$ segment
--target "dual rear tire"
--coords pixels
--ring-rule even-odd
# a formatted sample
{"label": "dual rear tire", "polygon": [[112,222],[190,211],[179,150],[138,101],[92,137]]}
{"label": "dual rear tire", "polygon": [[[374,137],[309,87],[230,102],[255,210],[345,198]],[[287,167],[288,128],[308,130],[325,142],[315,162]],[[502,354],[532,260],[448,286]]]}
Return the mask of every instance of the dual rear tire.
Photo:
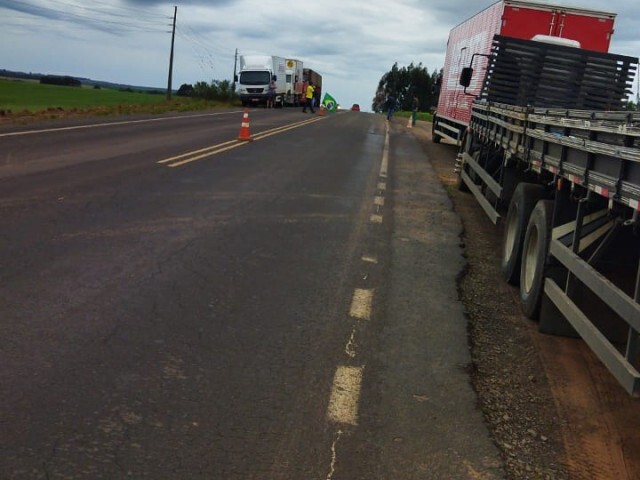
{"label": "dual rear tire", "polygon": [[520,302],[523,313],[531,319],[537,319],[544,291],[545,272],[552,229],[553,201],[549,200],[539,200],[531,213],[523,243],[520,273]]}
{"label": "dual rear tire", "polygon": [[506,219],[502,245],[501,266],[503,277],[509,284],[520,285],[520,302],[523,313],[530,318],[536,318],[539,312],[544,289],[545,267],[551,233],[553,209],[553,201],[545,199],[546,193],[544,187],[535,184],[521,183],[516,187],[510,203]]}
{"label": "dual rear tire", "polygon": [[516,188],[510,202],[507,214],[503,233],[501,270],[504,278],[507,282],[513,285],[518,285],[520,278],[520,272],[522,253],[522,248],[530,216],[537,202],[544,197],[545,193],[544,188],[539,185],[527,183],[520,183]]}

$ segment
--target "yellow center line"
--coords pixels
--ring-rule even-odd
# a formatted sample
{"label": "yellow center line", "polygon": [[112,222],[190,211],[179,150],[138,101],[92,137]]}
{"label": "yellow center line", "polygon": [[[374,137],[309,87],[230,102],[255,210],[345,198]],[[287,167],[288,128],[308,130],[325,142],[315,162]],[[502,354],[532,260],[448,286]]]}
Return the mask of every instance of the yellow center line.
{"label": "yellow center line", "polygon": [[[236,139],[182,154],[164,159],[156,163],[165,164],[169,167],[173,168],[221,153],[247,144],[248,142]],[[302,126],[322,120],[322,116],[305,120],[289,125],[274,128],[257,134],[251,137],[255,141],[263,139],[273,135],[297,128]]]}
{"label": "yellow center line", "polygon": [[322,120],[322,118],[315,118],[303,121],[296,124],[281,127],[268,131],[262,132],[258,134],[257,133],[253,140],[260,140],[267,137],[303,126],[307,124],[313,123]]}
{"label": "yellow center line", "polygon": [[[184,160],[177,162],[168,164],[167,166],[172,168],[176,167],[199,160],[219,153],[233,149],[244,145],[246,143],[240,143],[239,141],[235,141],[234,144],[221,148],[211,151],[201,155],[198,155],[194,157],[190,157]],[[232,142],[227,142],[224,144],[219,145],[225,145]]]}
{"label": "yellow center line", "polygon": [[226,142],[216,145],[207,147],[197,150],[183,154],[172,157],[167,158],[159,161],[156,163],[167,163],[196,154],[202,153],[202,152],[214,150],[220,147],[231,144],[238,143],[238,140],[234,140]]}

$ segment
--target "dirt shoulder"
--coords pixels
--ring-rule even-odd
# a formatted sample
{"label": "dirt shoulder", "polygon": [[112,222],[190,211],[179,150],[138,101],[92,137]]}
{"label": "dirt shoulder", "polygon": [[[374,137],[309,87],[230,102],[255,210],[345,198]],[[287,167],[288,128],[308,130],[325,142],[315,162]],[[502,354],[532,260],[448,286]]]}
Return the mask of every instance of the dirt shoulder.
{"label": "dirt shoulder", "polygon": [[581,340],[547,336],[538,332],[537,325],[521,315],[517,289],[502,281],[500,271],[500,245],[502,230],[491,223],[471,194],[459,192],[455,185],[454,161],[458,149],[452,145],[431,143],[431,123],[419,122],[411,131],[421,143],[426,159],[432,163],[441,182],[445,187],[464,226],[463,240],[468,262],[466,273],[459,279],[459,291],[468,313],[470,324],[469,338],[474,368],[473,379],[482,409],[495,441],[503,454],[509,479],[608,479],[627,480],[640,479],[640,400],[630,398]]}

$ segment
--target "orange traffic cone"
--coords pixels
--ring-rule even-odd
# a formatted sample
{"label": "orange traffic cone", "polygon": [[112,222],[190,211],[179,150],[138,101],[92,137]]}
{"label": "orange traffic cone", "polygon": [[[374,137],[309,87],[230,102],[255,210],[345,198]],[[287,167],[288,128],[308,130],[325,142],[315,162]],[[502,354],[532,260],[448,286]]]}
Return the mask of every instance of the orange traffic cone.
{"label": "orange traffic cone", "polygon": [[411,115],[408,119],[407,126],[407,128],[412,128],[412,119]]}
{"label": "orange traffic cone", "polygon": [[319,116],[325,116],[325,107],[322,103],[319,108]]}
{"label": "orange traffic cone", "polygon": [[243,118],[239,135],[237,139],[243,141],[252,141],[249,129],[249,117],[248,110],[246,107],[244,110]]}

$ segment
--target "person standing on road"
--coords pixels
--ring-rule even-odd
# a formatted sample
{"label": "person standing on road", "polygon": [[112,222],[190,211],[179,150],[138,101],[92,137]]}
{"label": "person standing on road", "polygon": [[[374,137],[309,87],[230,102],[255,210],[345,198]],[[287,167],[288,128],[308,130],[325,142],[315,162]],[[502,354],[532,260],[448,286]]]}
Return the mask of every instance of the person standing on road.
{"label": "person standing on road", "polygon": [[307,87],[305,96],[306,100],[302,112],[306,114],[306,110],[308,106],[309,107],[312,114],[316,112],[315,111],[313,105],[313,100],[315,88],[311,81]]}
{"label": "person standing on road", "polygon": [[420,103],[418,98],[417,95],[414,95],[412,101],[412,126],[414,126],[415,127],[417,119]]}
{"label": "person standing on road", "polygon": [[393,115],[395,108],[396,100],[394,96],[390,93],[387,96],[386,102],[385,104],[387,112],[387,121],[390,121]]}
{"label": "person standing on road", "polygon": [[274,101],[276,93],[276,77],[272,76],[270,83],[269,82],[267,101],[267,108],[273,108],[274,106]]}

